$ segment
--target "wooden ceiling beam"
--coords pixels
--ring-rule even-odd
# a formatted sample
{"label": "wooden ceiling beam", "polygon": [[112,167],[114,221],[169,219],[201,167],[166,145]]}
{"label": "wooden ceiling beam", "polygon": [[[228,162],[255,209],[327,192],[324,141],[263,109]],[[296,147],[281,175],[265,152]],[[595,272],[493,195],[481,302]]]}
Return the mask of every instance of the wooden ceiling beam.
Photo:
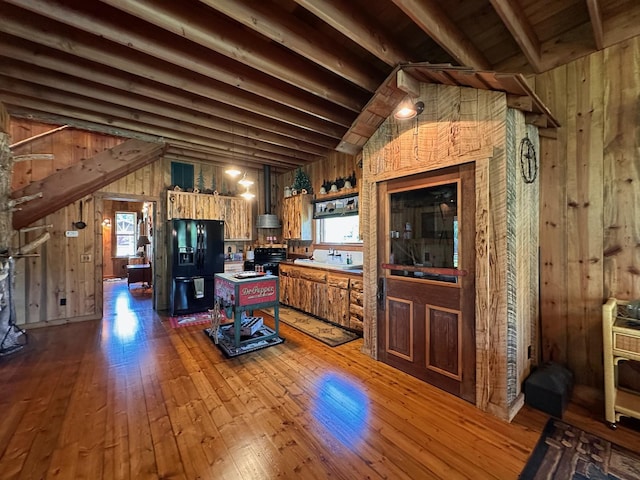
{"label": "wooden ceiling beam", "polygon": [[586,0],[593,32],[595,42],[597,50],[600,50],[604,49],[604,35],[602,18],[599,0]]}
{"label": "wooden ceiling beam", "polygon": [[[355,89],[353,84],[307,60],[302,56],[294,55],[280,45],[265,41],[253,32],[238,28],[237,24],[220,15],[211,15],[211,10],[201,5],[183,2],[160,2],[148,0],[138,0],[134,2],[127,0],[101,0],[105,3],[174,34],[188,39],[202,46],[317,96],[358,112],[365,100],[362,89]],[[372,85],[368,92],[374,91],[377,85]],[[355,103],[359,97],[363,98],[361,102]]]}
{"label": "wooden ceiling beam", "polygon": [[451,20],[435,0],[391,0],[398,7],[446,51],[461,65],[471,67],[477,70],[491,70],[491,65],[484,55],[473,43]]}
{"label": "wooden ceiling beam", "polygon": [[[25,11],[13,6],[3,5],[3,20],[0,24],[0,30],[23,39],[36,42],[82,58],[127,71],[134,71],[141,76],[155,81],[154,71],[181,68],[204,76],[202,82],[223,84],[237,90],[248,92],[326,121],[347,127],[361,106],[361,100],[353,99],[351,110],[290,86],[265,74],[236,63],[234,70],[231,66],[232,61],[212,52],[198,55],[193,51],[203,52],[194,46],[181,50],[175,46],[179,39],[163,40],[146,37],[139,33],[124,29],[119,25],[86,15],[56,3],[34,0],[11,0],[29,7],[31,11],[88,33],[83,35],[50,21],[44,31],[33,24],[37,22],[33,15],[25,15]],[[178,75],[180,87],[184,81],[184,72]],[[159,60],[165,61],[167,65],[157,65]],[[216,55],[220,56],[215,62],[210,58]],[[107,47],[105,40],[115,42]],[[156,68],[149,69],[155,64]]]}
{"label": "wooden ceiling beam", "polygon": [[[326,155],[328,149],[291,138],[252,128],[251,126],[230,121],[173,105],[168,105],[114,89],[109,89],[99,85],[83,84],[78,84],[65,75],[55,74],[45,70],[29,68],[17,72],[19,78],[3,75],[6,70],[5,65],[0,65],[0,87],[21,94],[38,97],[41,91],[45,92],[54,89],[66,92],[72,97],[83,97],[100,102],[106,102],[132,111],[128,114],[131,119],[139,118],[136,110],[153,115],[158,115],[166,118],[215,130],[220,133],[211,135],[212,138],[239,143],[250,140],[267,143],[316,155]],[[40,85],[37,90],[29,86],[34,84]]]}
{"label": "wooden ceiling beam", "polygon": [[409,95],[414,98],[419,97],[420,93],[420,82],[408,73],[401,69],[397,71],[396,78],[396,87]]}
{"label": "wooden ceiling beam", "polygon": [[344,49],[342,45],[326,35],[317,31],[302,23],[295,17],[274,4],[268,4],[261,2],[240,2],[236,0],[201,0],[201,2],[252,29],[270,39],[368,91],[374,92],[386,74],[376,70],[360,58]]}
{"label": "wooden ceiling beam", "polygon": [[245,168],[253,168],[257,170],[261,169],[264,165],[268,165],[273,168],[277,168],[283,171],[290,171],[305,163],[297,163],[284,164],[280,162],[264,161],[258,161],[245,157],[232,157],[218,153],[207,153],[189,149],[182,149],[177,147],[168,147],[163,157],[170,159],[177,159],[187,161],[200,162],[222,166],[227,166],[232,165]]}
{"label": "wooden ceiling beam", "polygon": [[[23,62],[42,67],[55,72],[64,72],[78,82],[89,81],[192,109],[280,134],[325,147],[332,148],[347,129],[301,113],[268,101],[260,102],[258,97],[240,92],[241,97],[231,97],[226,86],[221,90],[193,81],[188,77],[181,79],[173,72],[154,72],[156,81],[152,82],[127,72],[114,73],[115,70],[78,59],[72,59],[66,54],[56,51],[29,48],[24,41],[0,33],[0,42],[3,46],[3,55],[21,63],[0,62],[0,70],[11,76],[19,76]],[[176,89],[173,85],[181,85],[183,90]]]}
{"label": "wooden ceiling beam", "polygon": [[414,56],[397,42],[389,35],[385,34],[385,29],[372,18],[368,17],[365,11],[352,2],[341,0],[293,0],[298,4],[368,51],[387,64],[393,67],[401,63],[406,63],[414,60]]}
{"label": "wooden ceiling beam", "polygon": [[35,182],[13,193],[13,199],[41,193],[43,197],[34,199],[25,204],[13,214],[13,228],[18,230],[86,196],[144,166],[153,162],[162,155],[165,145],[161,143],[150,143],[137,140],[128,140],[117,146],[106,150],[91,158],[80,161],[64,169],[58,171],[42,180]]}
{"label": "wooden ceiling beam", "polygon": [[543,71],[543,67],[541,57],[541,46],[539,40],[519,3],[511,0],[490,0],[493,7],[515,40],[536,73]]}
{"label": "wooden ceiling beam", "polygon": [[[63,123],[69,123],[73,118],[96,124],[108,125],[117,131],[121,129],[154,136],[167,140],[178,139],[190,143],[207,145],[230,152],[235,151],[250,157],[277,160],[299,159],[303,161],[313,161],[320,157],[262,144],[261,149],[257,149],[253,146],[213,140],[204,131],[199,130],[200,135],[192,133],[192,129],[182,127],[171,124],[167,124],[159,119],[146,119],[145,123],[117,117],[114,111],[107,113],[96,110],[87,110],[80,107],[71,107],[70,102],[60,103],[21,96],[8,92],[0,91],[5,102],[12,114],[14,106],[32,110],[31,117],[39,118],[39,111],[55,115]],[[107,108],[106,103],[102,108]]]}
{"label": "wooden ceiling beam", "polygon": [[320,157],[310,160],[299,158],[279,158],[275,159],[267,158],[263,156],[251,155],[241,151],[223,149],[216,146],[210,145],[197,144],[180,139],[170,139],[168,144],[174,151],[179,148],[185,150],[221,156],[231,160],[244,160],[256,162],[260,162],[271,165],[281,165],[288,169],[313,162],[321,158]]}
{"label": "wooden ceiling beam", "polygon": [[113,136],[120,137],[124,139],[136,139],[152,143],[157,142],[162,140],[159,136],[116,127],[109,125],[100,124],[90,121],[59,114],[60,113],[50,113],[47,111],[28,108],[22,105],[16,104],[11,106],[11,117],[20,118],[47,124],[58,125],[65,124],[71,128]]}
{"label": "wooden ceiling beam", "polygon": [[[20,98],[28,99],[32,106],[38,104],[42,107],[44,101],[49,104],[49,108],[58,108],[58,112],[47,110],[53,113],[68,114],[71,108],[78,112],[92,112],[95,123],[103,123],[127,125],[127,128],[168,137],[178,134],[189,137],[198,137],[220,145],[225,145],[229,148],[241,148],[245,151],[263,151],[276,155],[286,157],[290,156],[310,160],[319,156],[294,149],[257,141],[228,134],[171,118],[134,110],[126,107],[120,108],[109,103],[97,101],[56,91],[34,87],[26,84],[16,85],[14,81],[8,89],[4,77],[0,77],[0,92],[3,88],[8,93],[4,96],[7,103],[15,103]],[[325,150],[323,156],[329,153]]]}
{"label": "wooden ceiling beam", "polygon": [[279,167],[285,170],[291,170],[297,167],[314,162],[298,158],[282,158],[275,160],[247,155],[241,152],[224,150],[215,146],[208,145],[196,144],[182,140],[172,139],[167,143],[167,150],[169,151],[181,153],[185,155],[198,154],[196,153],[211,155],[227,159],[227,163],[232,163],[240,161],[254,163],[258,165],[269,165]]}

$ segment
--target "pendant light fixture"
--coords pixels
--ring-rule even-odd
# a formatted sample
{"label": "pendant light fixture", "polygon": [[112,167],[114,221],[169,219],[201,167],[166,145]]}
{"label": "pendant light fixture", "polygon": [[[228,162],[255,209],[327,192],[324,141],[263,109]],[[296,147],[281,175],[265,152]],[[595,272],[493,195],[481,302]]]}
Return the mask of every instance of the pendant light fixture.
{"label": "pendant light fixture", "polygon": [[247,185],[245,192],[239,195],[242,196],[244,199],[249,200],[253,199],[255,196],[256,195],[249,191],[249,187]]}
{"label": "pendant light fixture", "polygon": [[248,179],[245,172],[242,178],[238,183],[244,187],[248,189],[249,186],[253,185],[254,182],[252,180]]}

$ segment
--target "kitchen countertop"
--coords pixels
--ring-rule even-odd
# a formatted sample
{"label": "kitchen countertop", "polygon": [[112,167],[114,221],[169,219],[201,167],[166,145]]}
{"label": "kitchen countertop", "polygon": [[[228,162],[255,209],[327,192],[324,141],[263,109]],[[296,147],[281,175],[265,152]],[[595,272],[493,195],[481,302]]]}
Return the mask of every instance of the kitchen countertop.
{"label": "kitchen countertop", "polygon": [[332,267],[324,263],[317,264],[309,263],[308,264],[302,263],[295,263],[293,259],[288,259],[281,262],[281,264],[304,268],[319,269],[327,271],[336,272],[354,275],[359,276],[363,276],[363,270],[361,267],[349,268],[341,268],[340,266]]}

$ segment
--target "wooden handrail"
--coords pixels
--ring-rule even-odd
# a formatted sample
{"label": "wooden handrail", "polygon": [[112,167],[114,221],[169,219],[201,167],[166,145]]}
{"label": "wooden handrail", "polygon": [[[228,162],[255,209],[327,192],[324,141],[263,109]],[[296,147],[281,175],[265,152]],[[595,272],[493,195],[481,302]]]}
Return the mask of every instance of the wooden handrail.
{"label": "wooden handrail", "polygon": [[383,263],[381,266],[383,269],[396,270],[404,270],[408,271],[435,274],[439,275],[460,276],[465,276],[469,274],[466,270],[462,270],[451,268],[428,267],[396,264]]}

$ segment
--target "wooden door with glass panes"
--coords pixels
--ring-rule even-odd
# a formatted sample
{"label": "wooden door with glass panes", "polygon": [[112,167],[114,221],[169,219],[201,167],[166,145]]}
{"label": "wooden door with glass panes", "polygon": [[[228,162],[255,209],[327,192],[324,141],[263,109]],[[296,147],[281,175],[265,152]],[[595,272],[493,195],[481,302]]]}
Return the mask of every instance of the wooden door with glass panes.
{"label": "wooden door with glass panes", "polygon": [[474,276],[475,254],[475,174],[473,163],[429,173],[380,183],[378,191],[378,350],[379,360],[471,402],[475,402],[475,285]]}

